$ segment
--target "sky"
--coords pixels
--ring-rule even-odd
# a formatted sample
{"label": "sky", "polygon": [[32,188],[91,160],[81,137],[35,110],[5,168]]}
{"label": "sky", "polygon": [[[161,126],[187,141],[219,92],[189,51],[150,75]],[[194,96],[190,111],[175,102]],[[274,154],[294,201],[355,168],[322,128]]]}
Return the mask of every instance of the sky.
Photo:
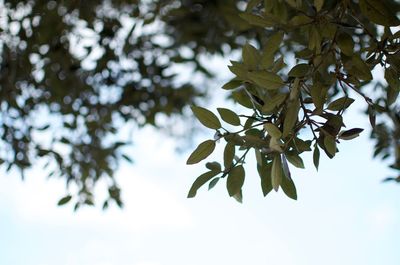
{"label": "sky", "polygon": [[[65,192],[64,181],[57,179],[46,179],[39,169],[32,170],[22,182],[18,176],[1,173],[0,178],[0,265],[45,265],[49,264],[70,265],[174,265],[261,264],[298,265],[329,264],[398,265],[400,258],[398,247],[400,243],[400,213],[399,186],[393,183],[380,183],[390,173],[381,161],[371,160],[372,146],[367,133],[352,141],[344,142],[339,146],[340,151],[333,160],[322,159],[319,173],[313,167],[310,157],[305,157],[306,170],[291,169],[298,192],[298,201],[287,198],[282,192],[274,192],[263,198],[253,160],[248,161],[243,204],[239,204],[227,194],[224,183],[220,182],[214,190],[201,189],[195,199],[187,199],[186,195],[191,184],[203,169],[203,165],[188,167],[185,163],[190,150],[182,154],[175,152],[176,142],[148,128],[135,133],[135,143],[131,151],[135,161],[134,166],[123,162],[117,176],[123,188],[124,210],[113,207],[105,212],[98,208],[86,208],[74,213],[71,206],[57,207],[56,202]],[[356,113],[351,118],[352,124],[366,127],[365,120]],[[207,131],[198,136],[199,140],[212,136],[212,132]],[[215,155],[216,160],[221,156],[220,150]]]}

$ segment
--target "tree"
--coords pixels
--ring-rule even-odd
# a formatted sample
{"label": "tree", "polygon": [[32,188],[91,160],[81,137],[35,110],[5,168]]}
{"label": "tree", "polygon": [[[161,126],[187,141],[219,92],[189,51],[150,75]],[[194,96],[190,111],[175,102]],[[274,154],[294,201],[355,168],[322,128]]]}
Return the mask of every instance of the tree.
{"label": "tree", "polygon": [[[177,116],[184,115],[184,109],[191,105],[195,115],[204,125],[217,131],[216,139],[203,142],[188,160],[189,165],[203,160],[213,151],[217,139],[223,138],[227,143],[224,158],[224,170],[217,162],[207,163],[208,171],[195,182],[189,194],[192,197],[200,186],[209,180],[212,187],[220,177],[227,177],[229,194],[240,199],[240,188],[244,180],[243,162],[250,149],[256,150],[264,194],[273,187],[282,187],[290,197],[295,197],[295,189],[290,177],[286,160],[298,167],[303,167],[299,154],[313,147],[316,167],[320,148],[330,157],[335,156],[337,140],[356,137],[362,130],[356,128],[341,132],[343,111],[354,101],[346,96],[349,89],[356,91],[367,102],[369,115],[373,125],[376,155],[395,158],[394,169],[400,170],[399,145],[399,118],[396,101],[399,89],[399,31],[392,27],[398,25],[399,4],[395,1],[375,1],[371,0],[315,1],[298,0],[234,1],[169,0],[159,1],[8,1],[1,3],[0,44],[2,56],[0,68],[1,144],[0,161],[8,170],[15,168],[23,172],[40,158],[46,161],[49,175],[63,177],[69,185],[76,185],[78,192],[61,199],[59,203],[64,205],[74,197],[76,208],[83,204],[93,204],[93,188],[101,178],[109,183],[109,198],[103,203],[106,207],[111,199],[121,206],[120,189],[113,176],[121,158],[132,159],[123,154],[123,149],[130,141],[121,141],[118,132],[128,121],[140,126],[163,126],[156,119],[156,115]],[[206,95],[206,90],[191,82],[177,82],[173,68],[193,65],[193,73],[199,73],[206,79],[213,78],[202,55],[229,55],[241,47],[244,61],[231,63],[230,69],[236,77],[223,88],[232,90],[232,99],[255,113],[247,117],[223,108],[218,110],[223,120],[234,126],[241,126],[239,131],[232,132],[222,129],[220,120],[208,111],[196,105],[196,100]],[[378,64],[382,65],[388,85],[379,83],[370,72]],[[302,141],[298,134],[304,126],[312,130],[314,138]],[[294,54],[297,64],[288,71],[286,54]],[[373,81],[380,94],[364,92],[364,87]],[[241,158],[235,160],[235,152],[245,151]],[[381,122],[374,122],[377,115],[387,117]]]}

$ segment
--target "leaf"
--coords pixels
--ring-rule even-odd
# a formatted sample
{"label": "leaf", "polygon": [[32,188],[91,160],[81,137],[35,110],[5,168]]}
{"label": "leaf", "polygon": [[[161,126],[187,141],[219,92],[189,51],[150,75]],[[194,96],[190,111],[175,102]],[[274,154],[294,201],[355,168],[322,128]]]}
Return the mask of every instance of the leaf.
{"label": "leaf", "polygon": [[223,120],[228,123],[232,125],[236,126],[240,125],[240,119],[238,115],[234,112],[231,110],[224,108],[217,108],[217,110],[219,113],[222,119]]}
{"label": "leaf", "polygon": [[371,125],[373,129],[375,129],[376,123],[376,113],[375,109],[371,106],[368,106],[368,110],[369,120]]}
{"label": "leaf", "polygon": [[336,100],[335,100],[329,104],[327,108],[330,110],[335,111],[337,111],[345,109],[349,107],[354,101],[354,99],[347,97],[343,97]]}
{"label": "leaf", "polygon": [[298,168],[304,168],[304,163],[302,159],[299,155],[294,152],[290,152],[285,154],[287,160],[293,165]]}
{"label": "leaf", "polygon": [[245,177],[245,173],[244,169],[242,165],[241,165],[234,167],[229,173],[227,180],[227,189],[230,196],[233,196],[240,192],[242,187],[244,183]]}
{"label": "leaf", "polygon": [[300,108],[300,104],[299,100],[295,100],[295,101],[290,102],[285,115],[283,130],[283,137],[285,137],[287,136],[291,133],[293,128],[297,121],[298,117],[299,110]]}
{"label": "leaf", "polygon": [[211,129],[217,129],[221,128],[221,124],[217,116],[210,111],[204,108],[195,106],[191,106],[192,111],[198,120],[205,126]]}
{"label": "leaf", "polygon": [[297,193],[295,185],[291,177],[289,176],[284,176],[283,175],[282,180],[280,185],[285,194],[290,198],[294,200],[297,200]]}
{"label": "leaf", "polygon": [[313,153],[313,162],[316,169],[317,171],[319,167],[320,153],[319,149],[317,145],[315,145]]}
{"label": "leaf", "polygon": [[314,5],[318,13],[320,10],[321,10],[324,4],[324,0],[314,0]]}
{"label": "leaf", "polygon": [[234,157],[235,157],[235,146],[233,143],[229,142],[228,142],[225,147],[223,156],[224,160],[224,163],[225,169],[229,169],[232,166]]}
{"label": "leaf", "polygon": [[264,18],[260,16],[248,13],[242,13],[238,15],[245,20],[250,24],[255,26],[266,27],[272,27],[276,25],[276,21],[274,21],[271,19]]}
{"label": "leaf", "polygon": [[192,153],[189,157],[187,161],[188,166],[189,165],[198,163],[206,158],[214,151],[216,145],[214,140],[207,140],[198,145],[198,146]]}
{"label": "leaf", "polygon": [[218,182],[219,182],[220,178],[219,177],[215,177],[217,178],[212,179],[209,184],[208,189],[209,190],[210,190],[215,187]]}
{"label": "leaf", "polygon": [[232,196],[237,202],[242,203],[243,201],[243,197],[241,189],[239,192]]}
{"label": "leaf", "polygon": [[288,93],[279,93],[269,99],[265,100],[265,103],[261,110],[264,112],[269,112],[273,110],[284,102],[288,95]]}
{"label": "leaf", "polygon": [[336,41],[342,53],[348,56],[352,56],[354,47],[354,42],[352,36],[346,33],[342,33],[337,36]]}
{"label": "leaf", "polygon": [[73,197],[70,195],[68,195],[62,198],[58,201],[57,205],[60,206],[67,204],[71,199]]}
{"label": "leaf", "polygon": [[232,80],[228,82],[223,85],[222,88],[226,90],[231,90],[236,88],[242,85],[242,81],[236,80]]}
{"label": "leaf", "polygon": [[259,61],[260,56],[256,48],[248,43],[246,43],[243,48],[242,51],[243,63],[248,67],[251,69],[256,69],[258,64],[258,59]]}
{"label": "leaf", "polygon": [[272,164],[271,174],[272,186],[275,191],[278,191],[280,185],[282,180],[282,165],[281,158],[280,154],[276,155],[275,154]]}
{"label": "leaf", "polygon": [[396,17],[396,13],[392,11],[388,5],[387,6],[388,0],[359,0],[359,4],[361,13],[374,23],[385,26],[396,26],[400,25],[400,20]]}
{"label": "leaf", "polygon": [[309,73],[310,69],[310,66],[307,64],[306,64],[302,63],[304,64],[299,64],[295,66],[289,71],[288,76],[294,77],[298,77],[300,78],[305,76]]}
{"label": "leaf", "polygon": [[275,90],[284,86],[284,83],[280,76],[274,73],[266,71],[255,71],[253,72],[249,72],[247,76],[253,82],[257,85],[264,88],[268,90]]}
{"label": "leaf", "polygon": [[269,38],[266,43],[263,49],[263,57],[273,58],[274,53],[278,50],[283,40],[284,34],[282,31],[278,31]]}
{"label": "leaf", "polygon": [[219,173],[215,171],[210,171],[206,172],[201,175],[195,180],[190,189],[187,197],[190,198],[191,198],[195,197],[198,190],[198,189],[214,177]]}
{"label": "leaf", "polygon": [[261,165],[257,165],[257,170],[259,175],[261,179],[261,185],[263,193],[264,197],[265,196],[273,189],[272,184],[271,173],[272,167],[272,163],[267,163],[266,159]]}
{"label": "leaf", "polygon": [[206,164],[206,168],[207,168],[212,171],[216,171],[221,172],[221,165],[217,162],[209,162],[207,163]]}
{"label": "leaf", "polygon": [[339,138],[345,140],[350,140],[355,138],[359,136],[359,134],[365,129],[359,128],[354,128],[346,131],[344,131],[339,134]]}
{"label": "leaf", "polygon": [[335,139],[331,136],[329,135],[325,135],[324,139],[324,143],[325,149],[329,155],[330,154],[332,157],[335,156],[336,150],[336,143]]}
{"label": "leaf", "polygon": [[271,137],[275,138],[280,139],[282,135],[282,133],[274,124],[270,123],[265,123],[264,125],[264,129],[269,133],[267,134],[271,135]]}

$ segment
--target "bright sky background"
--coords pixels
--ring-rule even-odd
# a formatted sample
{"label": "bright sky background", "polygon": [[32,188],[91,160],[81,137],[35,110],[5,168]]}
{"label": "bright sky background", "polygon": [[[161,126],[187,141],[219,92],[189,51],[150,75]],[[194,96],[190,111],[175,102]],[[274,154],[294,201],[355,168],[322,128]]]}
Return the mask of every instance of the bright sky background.
{"label": "bright sky background", "polygon": [[[298,201],[289,200],[282,192],[274,192],[263,198],[253,160],[248,161],[243,205],[228,197],[223,181],[211,192],[201,189],[195,199],[186,199],[187,191],[194,180],[203,170],[203,166],[185,166],[188,153],[178,154],[174,151],[177,143],[155,132],[150,127],[135,133],[135,146],[131,149],[136,165],[123,164],[117,175],[123,190],[125,208],[121,210],[114,207],[104,212],[98,208],[86,208],[74,213],[71,206],[57,208],[56,203],[65,192],[64,182],[56,179],[46,180],[39,169],[30,172],[23,183],[17,175],[9,175],[2,171],[0,177],[0,265],[7,265],[222,265],[264,264],[273,265],[343,265],[352,264],[374,265],[379,264],[400,265],[400,231],[400,185],[379,182],[390,174],[385,164],[378,160],[371,160],[372,142],[368,141],[368,132],[363,132],[360,138],[339,144],[340,153],[332,160],[322,159],[319,172],[315,171],[309,156],[305,158],[307,170],[291,170],[298,192]],[[368,127],[367,118],[353,112],[346,120],[350,127]],[[213,135],[212,131],[206,131],[195,143]],[[222,157],[216,153],[215,159]]]}

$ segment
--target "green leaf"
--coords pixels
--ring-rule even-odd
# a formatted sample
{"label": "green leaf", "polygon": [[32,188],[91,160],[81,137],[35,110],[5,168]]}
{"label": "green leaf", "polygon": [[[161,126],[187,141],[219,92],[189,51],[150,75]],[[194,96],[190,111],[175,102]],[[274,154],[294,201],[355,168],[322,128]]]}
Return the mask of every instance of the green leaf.
{"label": "green leaf", "polygon": [[324,4],[324,0],[314,0],[314,5],[317,11],[319,12],[322,8]]}
{"label": "green leaf", "polygon": [[239,192],[232,196],[237,202],[242,203],[243,201],[243,197],[241,189]]}
{"label": "green leaf", "polygon": [[354,42],[352,36],[346,33],[342,33],[337,36],[336,41],[342,53],[348,56],[352,56],[354,47]]}
{"label": "green leaf", "polygon": [[195,197],[198,190],[198,189],[214,177],[219,173],[215,171],[210,171],[206,172],[201,175],[195,180],[190,189],[187,197],[190,198],[191,198]]}
{"label": "green leaf", "polygon": [[272,186],[275,191],[278,191],[280,185],[282,180],[282,165],[281,158],[280,154],[276,155],[275,154],[272,164],[271,174]]}
{"label": "green leaf", "polygon": [[355,138],[359,136],[359,134],[365,129],[359,128],[355,128],[348,130],[344,131],[339,134],[339,139],[348,140],[354,139]]}
{"label": "green leaf", "polygon": [[336,100],[335,100],[329,104],[327,108],[330,110],[335,111],[337,111],[345,109],[349,107],[354,101],[354,99],[347,97],[343,97]]}
{"label": "green leaf", "polygon": [[329,135],[325,135],[324,139],[324,143],[325,149],[329,155],[330,154],[332,157],[335,156],[336,150],[336,143],[335,139],[331,136]]}
{"label": "green leaf", "polygon": [[241,165],[234,167],[229,173],[227,180],[227,189],[230,196],[233,196],[240,192],[242,187],[244,183],[245,177],[245,173],[244,169],[242,165]]}
{"label": "green leaf", "polygon": [[300,104],[299,100],[295,100],[295,101],[290,102],[288,107],[286,113],[284,121],[283,132],[283,137],[285,137],[289,135],[292,131],[292,130],[296,123],[298,118],[299,108],[300,110]]}
{"label": "green leaf", "polygon": [[258,64],[258,59],[259,61],[260,56],[256,48],[248,43],[246,43],[243,48],[242,51],[243,63],[250,69],[256,69]]}
{"label": "green leaf", "polygon": [[198,163],[206,158],[214,151],[216,145],[214,140],[207,140],[198,145],[198,146],[192,153],[189,157],[187,161],[188,166],[189,165]]}
{"label": "green leaf", "polygon": [[68,195],[62,198],[58,201],[57,205],[60,206],[67,204],[71,199],[73,197],[70,195]]}
{"label": "green leaf", "polygon": [[232,80],[228,82],[223,85],[222,88],[226,90],[231,90],[236,88],[242,85],[242,81],[236,80]]}
{"label": "green leaf", "polygon": [[232,125],[236,126],[240,125],[240,119],[238,115],[234,112],[231,110],[224,108],[217,108],[217,110],[219,113],[222,119],[226,122]]}
{"label": "green leaf", "polygon": [[319,149],[317,145],[315,145],[313,153],[313,162],[316,169],[317,171],[319,167],[320,153]]}
{"label": "green leaf", "polygon": [[280,76],[274,73],[266,71],[256,71],[252,72],[249,72],[247,76],[253,82],[257,85],[268,90],[275,90],[284,86],[284,83]]}
{"label": "green leaf", "polygon": [[206,163],[206,168],[207,168],[212,171],[216,171],[221,172],[221,167],[220,163],[219,163],[215,161],[214,162],[210,162]]}
{"label": "green leaf", "polygon": [[294,200],[297,200],[297,193],[295,185],[291,177],[289,176],[284,176],[283,175],[282,180],[280,185],[285,194],[290,198]]}
{"label": "green leaf", "polygon": [[288,76],[293,77],[298,77],[300,78],[305,76],[309,73],[310,69],[310,66],[307,64],[306,64],[302,63],[304,64],[299,64],[295,66],[289,71]]}
{"label": "green leaf", "polygon": [[191,106],[192,111],[198,120],[205,126],[211,129],[217,129],[221,128],[221,124],[217,116],[210,111],[204,108],[195,106]]}
{"label": "green leaf", "polygon": [[272,27],[276,25],[276,21],[273,21],[275,20],[269,18],[265,18],[260,16],[248,13],[242,13],[238,15],[245,20],[250,24],[255,26],[266,27]]}
{"label": "green leaf", "polygon": [[266,113],[267,113],[273,110],[284,102],[288,95],[288,93],[279,93],[269,99],[266,99],[265,102],[264,106],[262,107],[262,111]]}
{"label": "green leaf", "polygon": [[298,168],[304,168],[304,163],[302,159],[299,155],[294,152],[290,152],[285,154],[287,160],[293,165]]}
{"label": "green leaf", "polygon": [[273,189],[272,184],[271,173],[272,167],[272,163],[266,163],[268,162],[264,159],[263,158],[264,161],[265,162],[260,165],[257,165],[257,170],[259,175],[261,179],[261,184],[263,195],[265,196]]}
{"label": "green leaf", "polygon": [[215,187],[218,182],[219,182],[220,178],[221,177],[217,177],[213,179],[212,179],[209,184],[208,189],[209,190],[210,190]]}
{"label": "green leaf", "polygon": [[274,53],[278,50],[283,40],[284,34],[282,31],[278,31],[269,38],[266,43],[263,49],[263,53],[262,56],[274,59],[273,58]]}
{"label": "green leaf", "polygon": [[229,169],[232,166],[234,157],[235,157],[235,146],[233,143],[229,142],[228,142],[225,147],[223,156],[224,158],[224,163],[225,169]]}
{"label": "green leaf", "polygon": [[282,133],[274,124],[270,123],[265,123],[264,125],[264,129],[269,133],[267,134],[271,135],[271,137],[275,138],[280,139],[282,135]]}
{"label": "green leaf", "polygon": [[313,84],[310,90],[310,93],[314,104],[316,108],[322,111],[324,105],[326,101],[327,91],[327,90],[329,90],[320,83],[318,82]]}
{"label": "green leaf", "polygon": [[385,26],[396,26],[400,25],[400,22],[396,15],[396,13],[392,11],[388,4],[388,0],[359,0],[359,4],[361,11],[361,13],[374,23]]}

